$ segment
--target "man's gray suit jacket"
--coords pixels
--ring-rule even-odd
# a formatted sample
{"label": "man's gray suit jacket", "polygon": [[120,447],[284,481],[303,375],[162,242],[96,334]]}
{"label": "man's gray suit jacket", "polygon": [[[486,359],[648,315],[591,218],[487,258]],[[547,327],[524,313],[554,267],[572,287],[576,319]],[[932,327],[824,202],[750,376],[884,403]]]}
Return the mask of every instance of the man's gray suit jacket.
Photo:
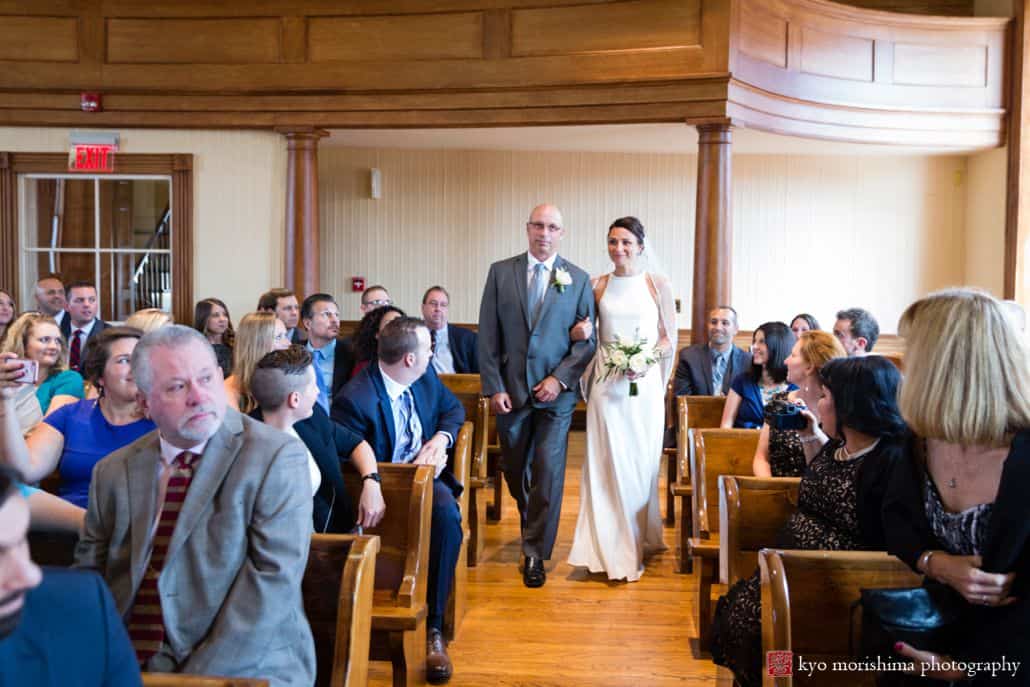
{"label": "man's gray suit jacket", "polygon": [[[577,394],[561,394],[552,404],[542,404],[532,398],[531,388],[551,374],[565,385],[566,389],[576,391],[583,372],[596,350],[595,338],[571,343],[569,331],[578,320],[594,317],[594,296],[587,273],[557,255],[535,326],[531,320],[527,290],[528,256],[523,254],[491,264],[481,304],[478,336],[479,358],[482,393],[487,396],[505,392],[509,394],[514,409],[530,404],[541,407],[571,403]],[[555,273],[560,269],[567,271],[573,282],[562,290],[554,285]]]}
{"label": "man's gray suit jacket", "polygon": [[[312,685],[315,674],[314,642],[303,608],[301,588],[312,532],[312,502],[306,449],[298,440],[228,408],[224,421],[205,447],[182,506],[158,582],[168,647],[178,672],[207,675],[262,677],[277,685]],[[158,514],[157,493],[160,453],[157,430],[104,458],[94,467],[84,532],[76,549],[76,567],[96,569],[109,585],[120,613],[127,618],[149,559],[152,527]]]}
{"label": "man's gray suit jacket", "polygon": [[[675,396],[694,395],[717,395],[713,387],[711,350],[707,344],[695,344],[681,350],[675,374],[674,390]],[[732,380],[735,376],[749,369],[751,365],[751,355],[733,345],[722,382],[721,395],[728,394]]]}

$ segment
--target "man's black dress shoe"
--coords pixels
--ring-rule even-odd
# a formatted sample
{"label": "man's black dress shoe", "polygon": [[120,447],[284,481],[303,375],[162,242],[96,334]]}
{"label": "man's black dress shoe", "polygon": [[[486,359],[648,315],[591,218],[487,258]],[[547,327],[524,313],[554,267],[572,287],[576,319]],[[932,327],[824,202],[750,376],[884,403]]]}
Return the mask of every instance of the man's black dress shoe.
{"label": "man's black dress shoe", "polygon": [[537,588],[543,586],[546,580],[546,575],[543,560],[534,556],[526,556],[523,572],[523,578],[525,586],[531,588]]}

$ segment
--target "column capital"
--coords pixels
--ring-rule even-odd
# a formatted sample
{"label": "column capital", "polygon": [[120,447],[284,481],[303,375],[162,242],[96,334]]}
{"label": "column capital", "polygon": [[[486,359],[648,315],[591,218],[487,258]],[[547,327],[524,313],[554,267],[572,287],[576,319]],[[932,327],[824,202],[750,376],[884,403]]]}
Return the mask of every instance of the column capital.
{"label": "column capital", "polygon": [[695,125],[698,132],[699,140],[699,144],[732,144],[731,124],[728,120],[720,122],[706,122]]}
{"label": "column capital", "polygon": [[330,135],[329,131],[315,127],[277,127],[273,130],[286,137],[289,144],[295,144],[299,142],[310,145],[311,144],[317,145],[318,140]]}

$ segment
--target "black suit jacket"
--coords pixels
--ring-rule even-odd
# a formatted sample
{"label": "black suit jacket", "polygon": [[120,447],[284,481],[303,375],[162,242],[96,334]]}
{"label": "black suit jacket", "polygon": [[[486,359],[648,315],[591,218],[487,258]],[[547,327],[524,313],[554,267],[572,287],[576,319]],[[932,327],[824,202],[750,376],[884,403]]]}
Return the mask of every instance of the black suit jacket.
{"label": "black suit jacket", "polygon": [[[102,330],[110,326],[109,324],[99,318],[95,318],[93,327],[83,343],[83,351],[87,342],[95,337]],[[66,314],[62,319],[60,326],[61,333],[70,346],[72,330],[70,315]]]}
{"label": "black suit jacket", "polygon": [[[1030,431],[1022,431],[1015,436],[1003,468],[999,489],[991,511],[981,568],[990,573],[1016,573],[1011,593],[1018,601],[1006,607],[974,606],[954,595],[964,612],[958,657],[970,660],[989,660],[1003,655],[1010,661],[1022,661],[1015,684],[1030,684],[1030,595],[1030,501],[1025,494],[1030,480]],[[892,471],[883,508],[883,518],[888,550],[915,570],[918,557],[926,550],[947,550],[931,530],[924,507],[924,487],[927,473],[917,451],[911,449]],[[992,681],[988,671],[985,681]]]}
{"label": "black suit jacket", "polygon": [[[356,524],[355,509],[344,485],[341,467],[342,462],[349,460],[350,455],[363,439],[331,419],[319,404],[315,404],[312,417],[294,424],[294,428],[317,464],[321,475],[321,483],[313,498],[313,523],[316,532],[342,534],[350,532]],[[249,414],[257,420],[263,421],[263,412],[259,407]]]}
{"label": "black suit jacket", "polygon": [[[332,400],[332,418],[369,442],[379,462],[391,462],[396,439],[392,408],[378,364],[373,362],[350,381]],[[465,417],[464,406],[441,381],[430,366],[410,387],[425,441],[439,431],[448,432],[455,441]],[[463,488],[448,468],[438,478],[449,486],[457,497]]]}
{"label": "black suit jacket", "polygon": [[[712,376],[712,361],[710,347],[706,344],[695,344],[680,350],[677,367],[675,373],[674,392],[676,396],[699,395],[705,396],[718,395],[713,387]],[[728,394],[733,378],[740,373],[750,368],[752,355],[733,345],[723,379],[721,395]]]}
{"label": "black suit jacket", "polygon": [[456,373],[467,374],[479,374],[477,334],[472,330],[448,323],[447,327],[448,335],[448,341],[452,356]]}
{"label": "black suit jacket", "polygon": [[42,584],[27,593],[21,619],[13,633],[0,641],[0,685],[31,685],[35,687],[139,687],[141,680],[134,651],[110,593],[97,573],[45,567]]}
{"label": "black suit jacket", "polygon": [[353,337],[337,338],[334,362],[334,373],[329,400],[331,404],[343,387],[350,381],[354,368],[357,363]]}
{"label": "black suit jacket", "polygon": [[291,335],[291,344],[298,345],[304,345],[307,341],[307,336],[305,332],[299,327],[295,327]]}

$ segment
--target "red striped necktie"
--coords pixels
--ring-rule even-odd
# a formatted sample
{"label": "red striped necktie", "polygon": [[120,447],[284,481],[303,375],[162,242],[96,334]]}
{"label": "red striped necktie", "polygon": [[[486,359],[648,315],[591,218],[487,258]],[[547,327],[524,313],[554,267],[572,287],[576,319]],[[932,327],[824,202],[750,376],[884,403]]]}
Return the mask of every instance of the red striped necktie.
{"label": "red striped necktie", "polygon": [[141,666],[145,666],[148,660],[159,651],[164,639],[165,632],[158,586],[158,581],[181,508],[186,496],[199,456],[185,450],[174,459],[157,527],[152,544],[151,556],[133,604],[128,623],[129,634]]}
{"label": "red striped necktie", "polygon": [[69,368],[78,371],[80,366],[81,348],[82,343],[81,338],[83,333],[82,329],[76,329],[72,335],[72,339],[69,352]]}

